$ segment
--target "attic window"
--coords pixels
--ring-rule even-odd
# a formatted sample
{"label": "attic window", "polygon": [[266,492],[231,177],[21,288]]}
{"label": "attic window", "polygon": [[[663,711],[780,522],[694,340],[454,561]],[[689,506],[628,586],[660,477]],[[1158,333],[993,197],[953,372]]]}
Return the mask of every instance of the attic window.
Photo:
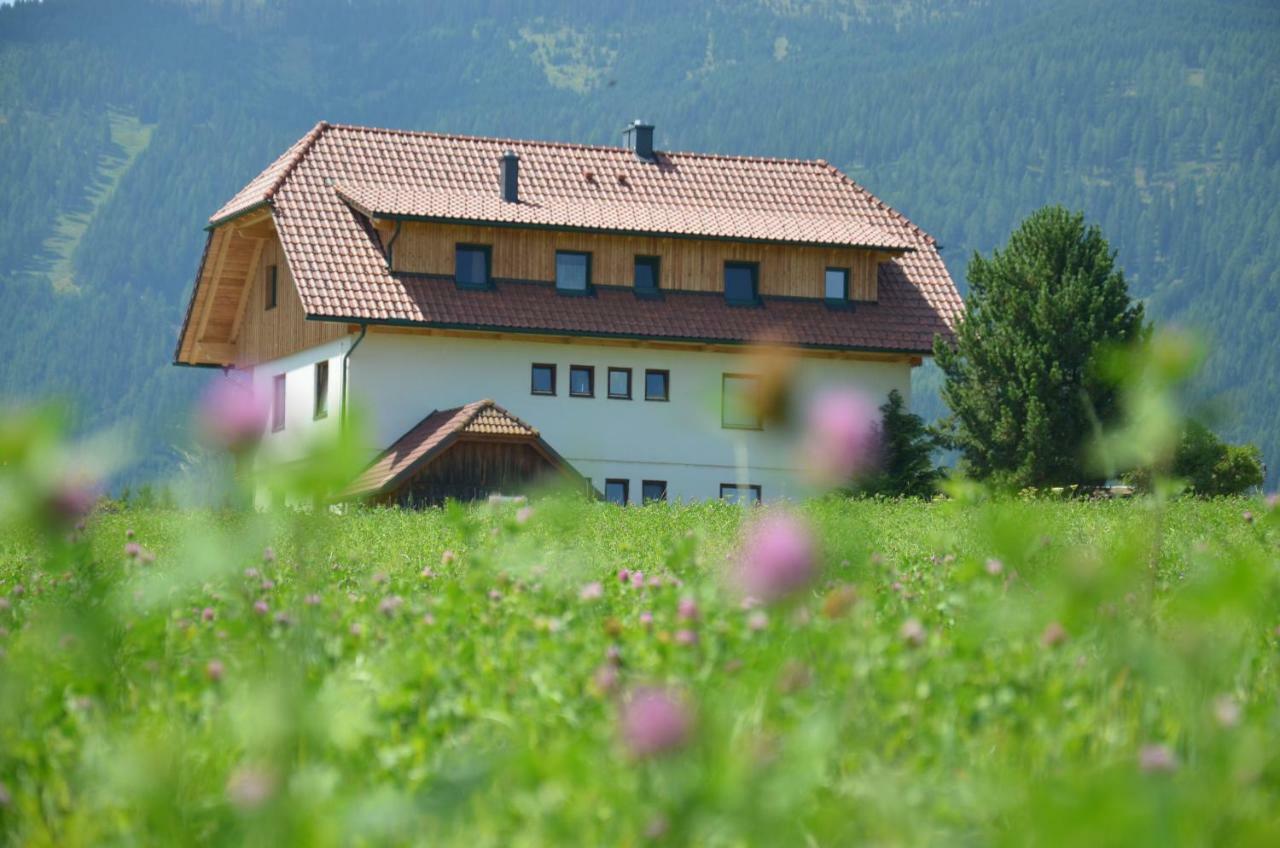
{"label": "attic window", "polygon": [[849,306],[849,268],[830,267],[825,269],[824,282],[824,298],[828,306],[836,308]]}
{"label": "attic window", "polygon": [[556,251],[556,287],[559,292],[569,294],[586,294],[590,291],[591,281],[591,254],[582,252]]}
{"label": "attic window", "polygon": [[455,249],[455,282],[460,288],[489,288],[491,284],[491,248],[487,245],[456,244]]}
{"label": "attic window", "polygon": [[660,258],[656,256],[636,256],[634,263],[634,287],[637,295],[655,295],[659,292],[660,272]]}
{"label": "attic window", "polygon": [[726,299],[730,304],[739,305],[755,305],[759,303],[758,294],[758,267],[757,263],[739,262],[726,262],[724,266],[724,290]]}

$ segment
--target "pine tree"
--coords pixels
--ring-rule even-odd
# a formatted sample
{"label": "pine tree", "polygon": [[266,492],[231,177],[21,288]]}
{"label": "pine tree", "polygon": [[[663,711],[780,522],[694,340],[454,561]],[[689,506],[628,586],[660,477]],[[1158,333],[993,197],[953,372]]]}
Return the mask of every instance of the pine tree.
{"label": "pine tree", "polygon": [[883,416],[881,428],[882,462],[880,470],[862,481],[858,488],[861,493],[871,495],[929,498],[935,494],[937,482],[941,476],[941,470],[934,466],[932,456],[937,446],[936,439],[920,416],[906,411],[903,396],[895,389],[888,395],[888,401],[879,408]]}
{"label": "pine tree", "polygon": [[975,254],[967,271],[970,288],[966,315],[957,332],[954,346],[939,338],[935,343],[935,357],[945,376],[943,396],[953,414],[942,425],[943,444],[963,451],[965,470],[977,478],[1015,487],[1097,483],[1084,460],[1084,449],[1097,421],[1105,426],[1118,415],[1114,389],[1094,368],[1095,355],[1106,345],[1130,343],[1146,333],[1142,306],[1131,301],[1123,274],[1114,264],[1114,255],[1097,226],[1086,226],[1083,214],[1048,206],[1031,215],[1012,235],[1005,249],[988,258]]}

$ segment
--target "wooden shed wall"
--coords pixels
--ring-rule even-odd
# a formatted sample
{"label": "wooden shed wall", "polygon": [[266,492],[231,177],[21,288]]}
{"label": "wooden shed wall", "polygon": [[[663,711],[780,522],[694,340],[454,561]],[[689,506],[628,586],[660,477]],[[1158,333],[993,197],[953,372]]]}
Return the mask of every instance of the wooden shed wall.
{"label": "wooden shed wall", "polygon": [[[406,222],[394,244],[394,271],[454,275],[454,246],[459,243],[491,245],[493,277],[553,282],[555,277],[555,254],[557,250],[592,252],[592,276],[595,284],[631,286],[636,255],[661,256],[660,287],[667,290],[723,291],[723,266],[726,261],[758,262],[760,294],[822,298],[824,291],[824,272],[827,267],[850,268],[850,298],[861,301],[877,300],[876,277],[878,264],[889,256],[865,250],[634,236],[624,236],[450,224]],[[390,232],[384,230],[384,244]]]}

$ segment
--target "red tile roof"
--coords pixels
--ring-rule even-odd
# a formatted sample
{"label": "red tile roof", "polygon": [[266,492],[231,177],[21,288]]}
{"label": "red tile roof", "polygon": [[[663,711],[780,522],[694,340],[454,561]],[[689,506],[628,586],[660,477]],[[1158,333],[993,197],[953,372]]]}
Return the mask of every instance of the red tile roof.
{"label": "red tile roof", "polygon": [[481,437],[503,436],[541,441],[537,430],[487,398],[456,408],[432,413],[412,428],[376,459],[348,489],[346,493],[350,498],[382,493],[392,489],[450,445],[458,437],[465,435]]}
{"label": "red tile roof", "polygon": [[[749,341],[782,325],[798,345],[929,353],[934,333],[950,333],[963,304],[930,236],[823,160],[789,160],[659,152],[657,164],[641,162],[628,149],[338,126],[319,124],[213,216],[214,224],[268,202],[308,317],[338,320],[486,327],[735,343]],[[357,209],[374,212],[601,229],[625,229],[742,239],[861,245],[902,253],[879,267],[879,303],[842,312],[829,310],[822,302],[766,297],[763,309],[728,306],[722,298],[669,292],[664,300],[648,302],[602,288],[594,298],[556,298],[546,285],[506,283],[493,292],[461,292],[438,280],[391,274],[368,218]],[[521,205],[498,202],[498,158],[509,148],[520,156]]]}

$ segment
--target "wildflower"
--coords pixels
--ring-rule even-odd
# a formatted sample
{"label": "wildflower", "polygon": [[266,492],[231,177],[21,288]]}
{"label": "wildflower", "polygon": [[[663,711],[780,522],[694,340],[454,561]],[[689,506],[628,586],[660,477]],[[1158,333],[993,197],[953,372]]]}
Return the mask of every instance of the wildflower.
{"label": "wildflower", "polygon": [[267,772],[251,768],[243,767],[233,772],[228,781],[226,789],[228,800],[235,806],[244,810],[250,810],[259,807],[266,802],[274,795],[276,787],[274,778]]}
{"label": "wildflower", "polygon": [[1058,621],[1053,621],[1048,624],[1041,635],[1041,643],[1046,647],[1052,648],[1061,644],[1067,640],[1068,634],[1064,627]]}
{"label": "wildflower", "polygon": [[263,591],[269,591],[275,588],[275,582],[269,579],[262,580],[261,587]]}
{"label": "wildflower", "polygon": [[627,584],[629,577],[629,570],[625,568],[618,570],[617,575],[620,583]]}
{"label": "wildflower", "polygon": [[673,692],[656,688],[642,688],[631,693],[622,706],[620,717],[620,730],[623,742],[632,757],[642,759],[671,753],[685,746],[689,741],[692,729],[692,717],[687,706],[681,698]]}
{"label": "wildflower", "polygon": [[216,659],[212,659],[206,664],[205,673],[207,678],[210,682],[217,683],[223,679],[225,670],[222,662]]}
{"label": "wildflower", "polygon": [[403,598],[397,595],[393,595],[383,599],[379,604],[378,611],[385,616],[390,617],[396,613],[404,603]]}
{"label": "wildflower", "polygon": [[877,427],[880,417],[875,405],[859,392],[848,390],[829,390],[815,397],[808,407],[803,451],[806,468],[815,482],[824,485],[842,484],[870,465],[877,451],[879,437]]}
{"label": "wildflower", "polygon": [[903,640],[911,647],[918,647],[923,645],[927,634],[925,629],[919,620],[913,617],[907,619],[901,627],[900,634]]}
{"label": "wildflower", "polygon": [[422,569],[420,576],[425,579],[431,579],[435,576],[434,572],[431,567],[427,566]]}
{"label": "wildflower", "polygon": [[354,637],[360,637],[363,632],[363,628],[360,622],[355,622],[350,625],[349,630],[350,635]]}
{"label": "wildflower", "polygon": [[254,611],[259,615],[266,615],[269,611],[269,606],[265,600],[257,600],[253,606]]}
{"label": "wildflower", "polygon": [[321,597],[317,594],[314,593],[306,595],[304,602],[307,606],[318,606],[321,602]]}
{"label": "wildflower", "polygon": [[381,572],[377,572],[372,577],[372,582],[376,585],[385,585],[389,580],[388,574]]}
{"label": "wildflower", "polygon": [[638,588],[644,586],[644,576],[642,572],[638,571],[634,571],[630,573],[631,586]]}
{"label": "wildflower", "polygon": [[523,506],[517,510],[515,517],[516,522],[523,525],[529,521],[533,514],[533,509],[529,506]]}
{"label": "wildflower", "polygon": [[1145,745],[1139,752],[1139,765],[1142,771],[1148,773],[1167,773],[1175,771],[1177,767],[1177,762],[1174,753],[1168,746],[1159,744]]}
{"label": "wildflower", "polygon": [[78,529],[84,529],[78,524],[93,508],[99,497],[99,489],[95,484],[83,478],[69,477],[58,482],[48,497],[46,503],[46,510],[52,518],[62,524],[76,524]]}
{"label": "wildflower", "polygon": [[496,602],[502,600],[502,594],[498,590],[494,589],[489,591],[488,596],[490,600]]}
{"label": "wildflower", "polygon": [[131,559],[136,559],[140,556],[142,549],[140,545],[136,542],[127,542],[123,548],[125,556]]}
{"label": "wildflower", "polygon": [[750,630],[754,632],[758,632],[764,630],[768,624],[768,617],[766,613],[760,610],[756,610],[751,613],[747,620],[747,625]]}
{"label": "wildflower", "polygon": [[595,671],[593,677],[593,683],[595,687],[600,693],[605,694],[612,692],[616,689],[619,679],[619,673],[616,665],[605,663],[598,667]]}
{"label": "wildflower", "polygon": [[1004,567],[1002,561],[997,558],[988,558],[985,563],[985,569],[987,573],[992,576],[997,576],[1003,573]]}
{"label": "wildflower", "polygon": [[12,797],[6,785],[2,782],[0,782],[0,808],[9,807],[12,802]]}
{"label": "wildflower", "polygon": [[606,662],[616,666],[621,664],[621,649],[615,644],[610,644],[606,650]]}
{"label": "wildflower", "polygon": [[15,597],[19,597],[25,594],[25,587],[21,584],[15,584],[11,591],[11,595]]}
{"label": "wildflower", "polygon": [[579,596],[581,601],[594,601],[602,598],[604,593],[602,584],[598,581],[593,581],[583,586],[580,591]]}
{"label": "wildflower", "polygon": [[255,580],[260,577],[260,573],[257,568],[249,567],[244,570],[244,575],[246,579]]}
{"label": "wildflower", "polygon": [[422,622],[424,625],[431,626],[435,624],[436,620],[433,614],[427,611],[422,618]]}
{"label": "wildflower", "polygon": [[273,563],[276,559],[276,553],[272,547],[269,546],[263,549],[263,561],[266,563]]}
{"label": "wildflower", "polygon": [[786,512],[775,512],[763,516],[746,529],[740,547],[734,577],[741,593],[768,602],[777,601],[806,587],[817,575],[815,544],[810,528],[800,519]]}
{"label": "wildflower", "polygon": [[696,602],[691,598],[686,597],[680,600],[678,606],[677,614],[679,618],[688,621],[693,621],[698,619],[699,613]]}
{"label": "wildflower", "polygon": [[641,625],[647,629],[652,627],[653,621],[653,614],[649,611],[642,611],[639,616],[639,621]]}
{"label": "wildflower", "polygon": [[456,558],[456,554],[450,549],[446,549],[441,555],[440,564],[443,566],[447,566],[453,563]]}
{"label": "wildflower", "polygon": [[283,627],[292,626],[293,621],[286,611],[279,611],[274,617],[275,623]]}
{"label": "wildflower", "polygon": [[689,629],[679,629],[675,635],[675,641],[679,644],[685,646],[691,646],[697,644],[698,640],[698,635],[696,631]]}
{"label": "wildflower", "polygon": [[784,666],[780,673],[777,683],[779,690],[787,695],[808,687],[812,681],[812,670],[805,664],[795,660],[790,660]]}
{"label": "wildflower", "polygon": [[204,622],[210,622],[214,620],[216,616],[215,610],[211,607],[204,607],[201,613],[201,617]]}
{"label": "wildflower", "polygon": [[256,446],[262,436],[268,414],[267,402],[251,388],[226,379],[214,381],[200,401],[197,412],[199,429],[207,442],[235,454],[242,453]]}
{"label": "wildflower", "polygon": [[126,538],[131,540],[135,537],[135,533],[133,529],[130,528],[125,531]]}
{"label": "wildflower", "polygon": [[1242,513],[1242,517],[1245,522],[1250,524],[1253,523],[1254,517],[1252,511],[1247,510]]}
{"label": "wildflower", "polygon": [[1220,695],[1214,700],[1213,711],[1215,719],[1220,726],[1224,728],[1235,727],[1239,723],[1242,711],[1238,701],[1230,695]]}

